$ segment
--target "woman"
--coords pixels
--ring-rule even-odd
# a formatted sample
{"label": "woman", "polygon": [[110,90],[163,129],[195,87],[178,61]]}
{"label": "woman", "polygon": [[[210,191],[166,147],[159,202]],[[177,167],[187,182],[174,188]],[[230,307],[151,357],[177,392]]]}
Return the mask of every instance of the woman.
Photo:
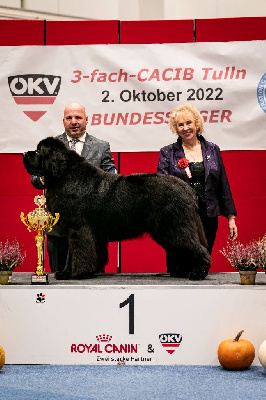
{"label": "woman", "polygon": [[177,142],[164,147],[160,151],[158,167],[157,172],[162,174],[173,175],[178,177],[190,184],[195,191],[198,199],[199,208],[199,212],[203,225],[208,244],[208,250],[211,255],[218,227],[218,216],[222,215],[228,219],[228,224],[230,233],[229,238],[233,240],[237,237],[237,227],[235,221],[235,217],[237,214],[224,166],[219,147],[215,144],[207,141],[201,136],[204,130],[202,117],[195,107],[189,104],[185,104],[174,109],[170,116],[170,128],[178,137]]}

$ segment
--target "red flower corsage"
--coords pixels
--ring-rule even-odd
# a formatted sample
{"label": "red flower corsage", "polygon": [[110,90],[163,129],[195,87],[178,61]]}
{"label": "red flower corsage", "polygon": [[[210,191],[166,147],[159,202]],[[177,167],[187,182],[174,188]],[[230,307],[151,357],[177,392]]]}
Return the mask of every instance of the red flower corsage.
{"label": "red flower corsage", "polygon": [[189,166],[189,160],[185,158],[180,158],[182,159],[179,159],[178,163],[178,167],[184,169],[188,178],[191,178],[192,176]]}

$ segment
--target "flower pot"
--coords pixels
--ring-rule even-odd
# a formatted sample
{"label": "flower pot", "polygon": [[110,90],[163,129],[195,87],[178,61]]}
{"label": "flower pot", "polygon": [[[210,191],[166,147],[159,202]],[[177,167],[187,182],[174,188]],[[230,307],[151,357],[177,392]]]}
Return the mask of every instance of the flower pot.
{"label": "flower pot", "polygon": [[244,285],[254,285],[255,283],[255,279],[256,277],[257,271],[239,271],[241,284]]}
{"label": "flower pot", "polygon": [[4,285],[9,284],[11,283],[11,279],[12,271],[0,271],[0,285]]}

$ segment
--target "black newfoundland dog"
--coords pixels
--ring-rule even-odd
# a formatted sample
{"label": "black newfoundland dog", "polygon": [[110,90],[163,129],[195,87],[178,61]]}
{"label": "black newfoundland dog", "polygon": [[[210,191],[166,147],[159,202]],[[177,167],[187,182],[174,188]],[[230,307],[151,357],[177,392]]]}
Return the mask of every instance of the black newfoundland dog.
{"label": "black newfoundland dog", "polygon": [[126,176],[108,173],[88,163],[74,151],[69,149],[60,139],[49,137],[39,142],[36,151],[26,152],[23,156],[24,165],[28,173],[32,175],[44,176],[46,190],[47,207],[50,212],[60,214],[60,225],[67,235],[69,244],[69,253],[65,270],[56,272],[56,279],[79,279],[91,277],[96,271],[103,271],[108,259],[107,243],[113,241],[120,241],[137,237],[147,232],[154,240],[166,250],[168,259],[167,263],[168,271],[172,276],[187,277],[192,280],[204,279],[208,273],[211,263],[211,258],[207,250],[207,244],[200,218],[197,212],[197,204],[193,190],[184,182],[177,177],[145,173]]}

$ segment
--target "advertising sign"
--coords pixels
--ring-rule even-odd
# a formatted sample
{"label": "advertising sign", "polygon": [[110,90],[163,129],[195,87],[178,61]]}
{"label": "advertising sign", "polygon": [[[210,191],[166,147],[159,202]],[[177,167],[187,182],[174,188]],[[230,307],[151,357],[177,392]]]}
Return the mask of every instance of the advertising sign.
{"label": "advertising sign", "polygon": [[62,117],[65,106],[73,102],[79,102],[85,106],[89,119],[88,130],[92,135],[110,142],[112,151],[119,152],[157,151],[163,146],[175,141],[175,136],[171,132],[168,126],[169,113],[180,104],[191,103],[201,112],[205,123],[205,135],[207,139],[216,143],[224,150],[257,150],[266,148],[266,136],[264,130],[266,114],[266,41],[250,41],[246,42],[114,45],[40,46],[1,47],[0,98],[2,114],[2,131],[0,141],[0,152],[5,153],[22,152],[35,149],[38,142],[45,137],[58,135],[63,132]]}
{"label": "advertising sign", "polygon": [[[217,350],[219,343],[226,338],[234,337],[242,328],[256,348],[264,339],[263,335],[266,328],[266,322],[261,317],[265,312],[264,290],[253,288],[243,288],[236,286],[221,289],[213,286],[179,286],[175,285],[163,286],[154,285],[100,286],[87,285],[69,286],[46,286],[23,288],[16,287],[12,288],[2,287],[0,299],[0,331],[1,345],[5,351],[7,364],[64,364],[109,365],[125,364],[136,365],[218,365]],[[252,315],[252,323],[247,319],[245,315]],[[258,364],[257,358],[254,362]]]}

